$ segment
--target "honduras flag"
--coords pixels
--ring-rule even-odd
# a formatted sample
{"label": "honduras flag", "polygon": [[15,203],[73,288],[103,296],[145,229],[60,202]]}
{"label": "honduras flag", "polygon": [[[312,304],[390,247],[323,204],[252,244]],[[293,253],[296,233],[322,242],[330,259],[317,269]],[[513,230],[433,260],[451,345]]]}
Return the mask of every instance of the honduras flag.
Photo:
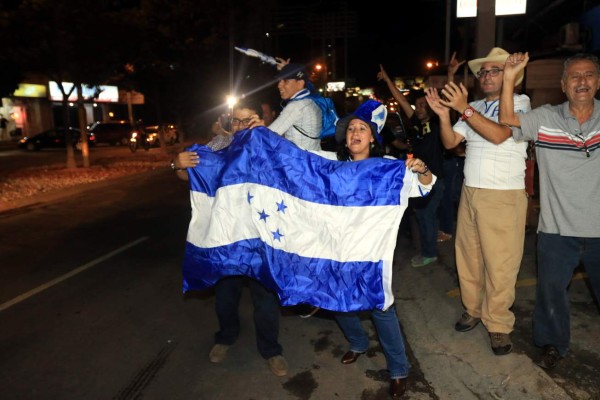
{"label": "honduras flag", "polygon": [[230,146],[215,152],[205,146],[195,145],[188,149],[199,153],[200,163],[197,167],[188,169],[191,187],[192,218],[189,226],[183,269],[183,291],[209,288],[223,277],[241,275],[255,279],[276,293],[284,306],[306,303],[325,309],[344,312],[388,308],[394,301],[391,287],[393,255],[400,221],[407,204],[411,186],[415,188],[416,174],[406,170],[404,162],[380,158],[373,158],[358,162],[332,161],[304,150],[267,129],[260,127],[236,133]]}

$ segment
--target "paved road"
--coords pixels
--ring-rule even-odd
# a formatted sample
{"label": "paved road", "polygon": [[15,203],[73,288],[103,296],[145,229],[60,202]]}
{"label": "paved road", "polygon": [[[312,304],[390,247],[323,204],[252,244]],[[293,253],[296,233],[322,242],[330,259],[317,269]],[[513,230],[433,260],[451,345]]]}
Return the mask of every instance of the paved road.
{"label": "paved road", "polygon": [[[330,315],[323,311],[308,319],[301,319],[289,309],[282,309],[281,342],[291,370],[287,377],[274,377],[255,349],[249,293],[244,293],[241,310],[243,333],[223,364],[213,365],[206,359],[217,325],[211,291],[181,295],[180,265],[189,215],[188,188],[168,171],[161,171],[87,186],[85,191],[73,189],[47,202],[41,197],[36,205],[0,214],[0,368],[1,399],[314,399],[388,399],[385,362],[367,313],[363,322],[371,334],[371,348],[353,365],[344,366],[338,361],[348,345]],[[550,375],[530,362],[538,350],[531,345],[531,314],[534,298],[534,234],[529,234],[517,291],[515,352],[503,357],[493,356],[485,330],[480,326],[468,333],[456,333],[452,327],[462,310],[458,295],[451,241],[440,246],[440,262],[420,269],[411,268],[409,262],[415,251],[409,238],[400,235],[394,263],[394,289],[399,316],[406,336],[412,368],[406,399],[600,399],[600,350],[596,342],[600,336],[600,318],[583,279],[572,281],[572,354]]]}

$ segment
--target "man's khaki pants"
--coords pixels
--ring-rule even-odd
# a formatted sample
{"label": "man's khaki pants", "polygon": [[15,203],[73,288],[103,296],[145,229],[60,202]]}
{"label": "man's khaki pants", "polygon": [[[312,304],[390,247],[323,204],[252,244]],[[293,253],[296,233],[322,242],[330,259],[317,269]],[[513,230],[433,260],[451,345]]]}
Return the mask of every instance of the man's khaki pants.
{"label": "man's khaki pants", "polygon": [[525,189],[511,190],[482,189],[463,186],[458,213],[455,248],[457,269],[460,285],[462,301],[467,311],[471,316],[480,318],[489,332],[510,333],[513,329],[515,319],[514,315],[509,309],[514,302],[516,281],[523,253],[527,204]]}

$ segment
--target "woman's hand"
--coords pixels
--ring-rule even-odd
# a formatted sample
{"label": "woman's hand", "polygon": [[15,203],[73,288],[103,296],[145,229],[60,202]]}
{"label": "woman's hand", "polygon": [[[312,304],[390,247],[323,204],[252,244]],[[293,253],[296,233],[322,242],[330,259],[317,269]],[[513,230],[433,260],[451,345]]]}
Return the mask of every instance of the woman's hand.
{"label": "woman's hand", "polygon": [[408,158],[405,163],[406,167],[412,171],[412,172],[424,175],[429,174],[430,174],[429,170],[426,164],[421,160],[417,158]]}
{"label": "woman's hand", "polygon": [[414,173],[418,174],[418,178],[419,182],[423,185],[430,185],[433,180],[433,174],[429,170],[426,164],[421,160],[417,158],[408,158],[405,163],[407,169],[409,169]]}

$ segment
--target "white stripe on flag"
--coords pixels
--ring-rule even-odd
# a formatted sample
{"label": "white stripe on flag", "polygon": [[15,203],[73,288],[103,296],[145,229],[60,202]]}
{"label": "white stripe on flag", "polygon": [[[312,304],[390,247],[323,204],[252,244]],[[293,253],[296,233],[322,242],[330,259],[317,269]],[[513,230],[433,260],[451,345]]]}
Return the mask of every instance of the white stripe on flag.
{"label": "white stripe on flag", "polygon": [[[306,257],[330,259],[342,262],[351,261],[379,261],[383,259],[392,260],[400,220],[406,207],[397,205],[389,206],[340,207],[309,202],[292,196],[279,190],[256,184],[247,183],[243,184],[220,187],[214,199],[203,193],[191,192],[191,198],[193,213],[187,240],[198,247],[209,248],[230,244],[241,240],[258,238],[274,248]],[[279,205],[285,205],[284,211],[278,211]],[[248,203],[248,192],[252,197]]]}

